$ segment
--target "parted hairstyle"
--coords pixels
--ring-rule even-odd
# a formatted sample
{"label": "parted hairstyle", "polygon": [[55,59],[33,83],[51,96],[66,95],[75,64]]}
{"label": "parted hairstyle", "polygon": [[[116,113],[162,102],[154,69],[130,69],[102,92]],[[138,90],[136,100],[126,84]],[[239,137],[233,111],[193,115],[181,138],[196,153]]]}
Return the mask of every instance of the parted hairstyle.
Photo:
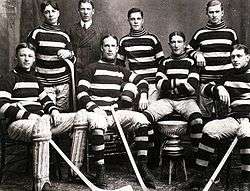
{"label": "parted hairstyle", "polygon": [[184,42],[186,41],[186,39],[185,34],[181,31],[175,31],[169,34],[169,42],[171,42],[172,37],[178,35],[176,36],[181,36],[182,37]]}
{"label": "parted hairstyle", "polygon": [[43,13],[45,9],[48,5],[51,5],[54,9],[59,10],[59,7],[57,2],[53,0],[45,0],[45,1],[41,3],[40,7],[40,11]]}
{"label": "parted hairstyle", "polygon": [[249,51],[247,46],[242,44],[237,44],[233,46],[233,50],[244,50],[244,52],[245,54],[249,54]]}
{"label": "parted hairstyle", "polygon": [[16,57],[17,57],[19,50],[23,48],[27,48],[35,52],[36,52],[36,48],[30,43],[23,42],[23,43],[18,44],[16,47],[16,52],[15,50]]}
{"label": "parted hairstyle", "polygon": [[138,8],[132,8],[128,11],[127,16],[128,20],[129,19],[131,14],[133,13],[140,12],[140,13],[142,17],[142,19],[144,15],[142,10]]}
{"label": "parted hairstyle", "polygon": [[79,0],[78,5],[78,10],[80,7],[81,3],[90,3],[93,9],[95,8],[94,5],[93,1],[91,0]]}
{"label": "parted hairstyle", "polygon": [[108,35],[103,36],[100,41],[101,48],[103,45],[103,43],[105,39],[111,37],[115,39],[117,43],[117,47],[118,46],[119,40],[117,36],[110,34],[106,34]]}
{"label": "parted hairstyle", "polygon": [[221,10],[223,10],[223,6],[222,2],[221,2],[218,0],[212,0],[208,2],[206,6],[206,12],[208,12],[208,8],[212,6],[219,5],[221,6]]}

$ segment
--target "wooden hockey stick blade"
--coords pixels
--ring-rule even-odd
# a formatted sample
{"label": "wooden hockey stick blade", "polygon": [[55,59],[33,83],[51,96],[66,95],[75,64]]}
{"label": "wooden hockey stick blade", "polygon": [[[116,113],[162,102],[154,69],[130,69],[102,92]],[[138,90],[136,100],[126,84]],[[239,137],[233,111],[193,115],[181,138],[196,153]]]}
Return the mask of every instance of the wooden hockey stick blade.
{"label": "wooden hockey stick blade", "polygon": [[115,111],[113,107],[111,107],[111,112],[113,116],[115,123],[117,127],[122,140],[125,147],[127,153],[129,157],[130,162],[132,166],[138,180],[141,186],[143,191],[148,191],[148,189],[144,183],[142,178],[137,167],[134,159],[128,144],[125,136],[121,126],[117,117],[116,116]]}
{"label": "wooden hockey stick blade", "polygon": [[[84,176],[81,172],[68,158],[62,151],[55,143],[52,139],[49,141],[52,146],[65,161],[73,170],[81,179],[84,183],[85,182],[88,187],[93,191],[111,191],[113,190],[108,190],[102,189],[97,187],[86,178],[86,176]],[[112,191],[133,191],[133,189],[131,185],[128,185],[114,190]]]}
{"label": "wooden hockey stick blade", "polygon": [[225,163],[227,159],[231,153],[237,143],[238,139],[237,137],[236,137],[231,144],[226,153],[217,167],[213,174],[204,188],[203,191],[208,191],[215,180],[220,171]]}

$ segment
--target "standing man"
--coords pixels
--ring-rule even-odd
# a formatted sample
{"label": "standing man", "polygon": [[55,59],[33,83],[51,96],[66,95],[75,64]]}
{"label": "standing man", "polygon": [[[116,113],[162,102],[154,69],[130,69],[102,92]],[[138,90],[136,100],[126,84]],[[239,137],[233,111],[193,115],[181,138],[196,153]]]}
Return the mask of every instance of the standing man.
{"label": "standing man", "polygon": [[65,61],[65,59],[70,59],[73,63],[75,59],[69,36],[62,30],[58,21],[60,14],[58,3],[52,0],[48,0],[41,3],[40,10],[44,18],[44,23],[40,26],[34,29],[28,36],[27,41],[33,45],[36,49],[36,64],[35,69],[37,78],[43,85],[45,90],[54,102],[60,111],[67,112],[70,110],[70,84],[71,80],[70,76],[70,69],[68,65]]}
{"label": "standing man", "polygon": [[82,73],[85,67],[86,66],[91,63],[97,62],[100,58],[101,53],[100,50],[100,42],[101,38],[105,32],[103,32],[103,29],[95,23],[93,22],[92,18],[95,12],[95,9],[94,4],[92,0],[79,0],[78,5],[78,10],[80,17],[80,21],[72,26],[69,31],[69,33],[72,43],[74,52],[77,58],[76,65],[77,76]]}
{"label": "standing man", "polygon": [[[128,12],[127,16],[130,27],[130,32],[120,40],[119,49],[117,57],[117,65],[123,66],[127,63],[130,70],[131,70],[138,74],[143,75],[144,79],[148,81],[149,85],[148,99],[149,103],[153,101],[157,100],[159,94],[156,87],[156,74],[158,67],[159,62],[164,56],[161,44],[159,40],[156,35],[150,33],[143,27],[144,19],[144,14],[142,10],[138,8],[131,8]],[[155,159],[154,156],[158,155],[158,151],[154,147],[158,144],[154,136],[153,124],[148,132],[150,141],[149,162],[150,166],[153,168],[158,165],[159,158]]]}
{"label": "standing man", "polygon": [[129,69],[143,76],[145,80],[147,80],[149,84],[149,94],[148,96],[149,102],[157,100],[158,96],[157,90],[155,84],[156,74],[159,62],[164,56],[161,44],[157,36],[146,31],[143,26],[144,20],[143,15],[144,17],[143,11],[138,8],[133,8],[128,11],[127,17],[130,27],[130,31],[128,35],[124,36],[120,41],[118,54],[117,57],[117,65],[125,66],[125,62],[128,62]]}
{"label": "standing man", "polygon": [[[139,102],[139,108],[143,110],[147,107],[147,102],[148,82],[138,75],[123,67],[115,65],[115,59],[118,49],[118,40],[116,36],[108,35],[103,37],[101,46],[102,56],[101,60],[95,63],[88,65],[80,78],[78,85],[78,93],[77,97],[79,102],[79,106],[82,110],[86,109],[90,113],[98,114],[98,118],[92,118],[89,124],[98,124],[94,126],[90,125],[90,131],[92,135],[92,148],[94,152],[94,159],[96,166],[96,184],[100,186],[105,186],[105,172],[104,151],[105,147],[104,142],[104,135],[107,128],[110,127],[115,128],[114,120],[111,114],[110,107],[114,107],[117,111],[117,115],[122,126],[126,130],[135,132],[135,147],[137,151],[137,161],[140,172],[147,187],[155,188],[154,178],[146,166],[147,162],[148,136],[148,127],[149,123],[146,117],[142,113],[126,110],[121,110],[124,99],[127,101],[127,97],[132,96],[130,100],[134,98],[134,93],[130,92],[126,89],[122,87],[124,83],[132,83],[136,84],[139,92],[140,101]],[[128,93],[125,97],[124,93]]]}
{"label": "standing man", "polygon": [[[230,60],[230,52],[232,51],[232,47],[238,42],[237,36],[234,30],[226,26],[223,20],[224,12],[222,3],[218,0],[212,0],[207,3],[206,10],[206,14],[208,17],[208,21],[206,26],[198,30],[193,36],[189,44],[193,49],[197,51],[196,53],[190,53],[193,54],[201,55],[205,58],[206,66],[202,67],[200,72],[201,76],[201,90],[202,92],[205,84],[214,81],[216,84],[222,77],[222,76],[232,69],[233,67]],[[214,112],[214,103],[212,99],[206,98],[200,96],[199,104],[204,117],[211,117]]]}
{"label": "standing man", "polygon": [[239,44],[233,46],[233,50],[231,54],[231,58],[234,69],[229,75],[224,76],[224,77],[220,84],[209,83],[204,86],[204,92],[206,96],[211,97],[216,100],[220,100],[226,107],[230,108],[229,114],[222,119],[217,119],[209,122],[204,126],[202,138],[198,150],[196,162],[196,169],[197,169],[194,180],[191,184],[189,190],[193,189],[195,190],[202,189],[205,185],[206,181],[208,177],[206,173],[210,162],[211,156],[215,151],[219,144],[221,142],[227,138],[238,136],[241,159],[241,179],[240,191],[250,191],[250,168],[249,170],[250,162],[250,125],[249,121],[250,115],[250,74],[249,55],[248,48],[243,45]]}

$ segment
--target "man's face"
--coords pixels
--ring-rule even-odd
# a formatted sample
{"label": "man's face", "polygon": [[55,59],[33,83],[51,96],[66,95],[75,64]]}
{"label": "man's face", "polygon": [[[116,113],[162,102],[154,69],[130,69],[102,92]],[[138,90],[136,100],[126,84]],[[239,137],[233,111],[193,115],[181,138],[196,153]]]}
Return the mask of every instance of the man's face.
{"label": "man's face", "polygon": [[46,6],[44,11],[43,14],[46,21],[48,23],[52,25],[57,25],[58,23],[58,19],[60,14],[59,10],[55,9],[50,5]]}
{"label": "man's face", "polygon": [[173,35],[169,43],[171,49],[173,54],[179,55],[183,54],[185,51],[186,44],[185,43],[183,37],[179,36],[180,35],[175,35],[174,37]]}
{"label": "man's face", "polygon": [[32,50],[28,48],[23,48],[19,49],[19,50],[17,54],[17,57],[18,65],[23,68],[27,70],[28,71],[29,71],[35,61],[35,52]]}
{"label": "man's face", "polygon": [[129,18],[128,21],[130,25],[131,28],[136,31],[141,30],[143,26],[144,20],[142,17],[141,13],[139,12],[134,12],[136,13],[131,13]]}
{"label": "man's face", "polygon": [[109,60],[115,59],[118,51],[118,44],[116,40],[112,37],[108,37],[103,40],[103,44],[101,48],[102,52],[102,57]]}
{"label": "man's face", "polygon": [[85,3],[81,3],[79,7],[79,11],[81,18],[84,22],[88,22],[88,21],[92,20],[92,16],[94,15],[94,10],[91,4],[87,2]]}
{"label": "man's face", "polygon": [[234,49],[231,54],[231,59],[233,66],[235,69],[239,69],[244,67],[247,66],[247,65],[249,61],[249,55],[245,53],[243,49],[237,50],[239,49]]}
{"label": "man's face", "polygon": [[220,24],[222,21],[222,17],[223,19],[224,12],[221,7],[221,5],[216,5],[208,7],[207,14],[209,21],[214,24]]}

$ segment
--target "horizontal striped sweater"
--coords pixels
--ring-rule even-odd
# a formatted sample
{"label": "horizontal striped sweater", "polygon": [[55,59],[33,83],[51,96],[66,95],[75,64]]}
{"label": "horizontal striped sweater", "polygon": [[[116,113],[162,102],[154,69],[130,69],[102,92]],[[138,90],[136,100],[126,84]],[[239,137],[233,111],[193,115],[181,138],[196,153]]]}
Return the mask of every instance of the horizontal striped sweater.
{"label": "horizontal striped sweater", "polygon": [[[237,118],[242,117],[250,117],[250,69],[249,64],[248,66],[243,68],[239,70],[235,70],[228,75],[224,76],[223,80],[221,84],[225,87],[229,94],[231,103],[230,104],[230,111],[229,116],[232,116]],[[215,99],[219,99],[218,90],[217,88],[219,84],[214,85],[214,83],[207,83],[205,87],[203,92],[202,93],[206,96],[207,96],[211,97]]]}
{"label": "horizontal striped sweater", "polygon": [[127,35],[122,38],[121,39],[119,45],[119,49],[117,57],[117,65],[124,66],[126,61],[128,62],[129,69],[133,71],[138,74],[142,75],[149,83],[155,83],[155,79],[159,61],[164,57],[164,56],[161,44],[158,38],[154,35],[149,33],[144,30],[143,31],[137,32],[132,31]]}
{"label": "horizontal striped sweater", "polygon": [[141,76],[134,73],[123,67],[115,65],[113,61],[107,61],[102,59],[96,63],[91,64],[87,66],[84,72],[81,76],[77,88],[78,92],[77,96],[79,103],[80,110],[83,108],[89,111],[93,111],[95,108],[99,107],[109,112],[111,106],[118,108],[119,104],[119,100],[124,83],[129,82],[136,84],[140,93],[144,92],[147,93],[148,91],[148,84],[146,80],[143,80]]}
{"label": "horizontal striped sweater", "polygon": [[195,98],[200,79],[199,76],[199,70],[194,60],[188,57],[186,53],[183,53],[185,54],[179,56],[171,55],[171,56],[160,61],[159,67],[156,76],[157,88],[160,92],[160,98],[167,98],[175,100],[180,100],[190,98]]}
{"label": "horizontal striped sweater", "polygon": [[235,31],[225,26],[224,22],[220,23],[222,24],[216,25],[208,23],[206,27],[202,28],[195,32],[189,44],[194,50],[198,50],[202,52],[206,60],[206,65],[201,71],[201,80],[209,81],[219,79],[225,74],[233,68],[230,58],[230,53],[232,50],[233,45],[238,44],[238,39]]}
{"label": "horizontal striped sweater", "polygon": [[[61,30],[59,26],[52,26],[45,23],[34,30],[28,35],[27,41],[34,45],[36,48],[36,65],[35,69],[37,78],[40,80],[43,85],[48,86],[57,85],[69,82],[70,80],[70,70],[66,62],[58,58],[57,54],[58,50],[63,49],[69,50],[73,52],[72,47],[69,36]],[[73,56],[72,60],[73,62],[75,58]]]}
{"label": "horizontal striped sweater", "polygon": [[[0,112],[4,114],[7,118],[9,118],[13,121],[20,119],[27,119],[32,112],[41,116],[45,113],[51,114],[52,110],[57,109],[55,105],[54,105],[52,101],[43,89],[41,85],[33,74],[32,72],[25,71],[24,69],[17,67],[3,78],[0,82]],[[20,108],[24,107],[25,110]]]}

